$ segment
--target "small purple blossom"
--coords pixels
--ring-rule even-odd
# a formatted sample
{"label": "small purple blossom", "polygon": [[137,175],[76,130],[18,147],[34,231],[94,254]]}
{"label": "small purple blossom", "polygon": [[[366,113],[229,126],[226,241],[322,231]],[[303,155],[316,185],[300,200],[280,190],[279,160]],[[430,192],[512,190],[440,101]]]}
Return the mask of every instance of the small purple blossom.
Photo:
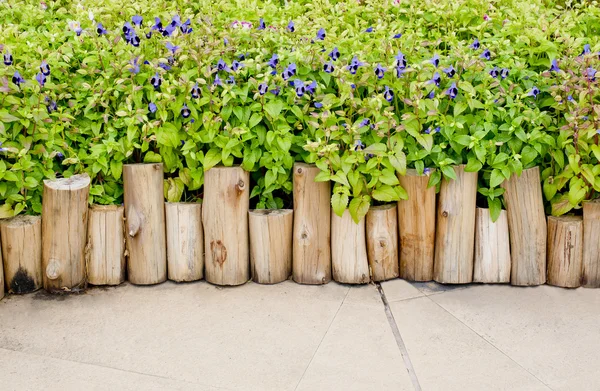
{"label": "small purple blossom", "polygon": [[356,56],[355,56],[347,67],[351,74],[356,74],[357,71],[360,66],[364,65],[364,63],[360,62]]}
{"label": "small purple blossom", "polygon": [[439,61],[439,56],[436,52],[432,58],[432,59],[428,61],[437,68],[439,65],[440,59]]}
{"label": "small purple blossom", "polygon": [[143,18],[141,17],[142,16],[136,15],[132,17],[132,23],[137,26],[140,27],[143,21]]}
{"label": "small purple blossom", "polygon": [[435,90],[431,90],[429,94],[426,95],[426,98],[429,99],[433,99],[435,96]]}
{"label": "small purple blossom", "polygon": [[558,67],[557,60],[555,59],[553,59],[551,63],[551,66],[549,70],[551,72],[559,72],[560,70],[559,65]]}
{"label": "small purple blossom", "polygon": [[443,71],[449,78],[453,78],[456,73],[456,72],[452,65],[451,65],[447,68],[443,69]]}
{"label": "small purple blossom", "polygon": [[531,96],[535,98],[539,95],[540,91],[535,85],[526,96]]}
{"label": "small purple blossom", "polygon": [[455,99],[457,97],[458,93],[458,89],[456,85],[456,83],[452,83],[452,84],[448,90],[446,90],[446,95],[448,95],[451,99]]}
{"label": "small purple blossom", "polygon": [[383,78],[385,74],[386,68],[383,67],[379,64],[378,64],[375,69],[374,72],[378,79],[382,79]]}
{"label": "small purple blossom", "polygon": [[40,86],[40,87],[44,87],[44,85],[46,81],[46,76],[42,73],[41,72],[37,74],[35,78],[38,82]]}
{"label": "small purple blossom", "polygon": [[57,110],[57,103],[54,101],[50,101],[47,106],[48,113],[51,113]]}
{"label": "small purple blossom", "polygon": [[323,67],[324,72],[328,73],[332,73],[334,71],[334,67],[331,61],[328,61],[330,62],[325,63]]}
{"label": "small purple blossom", "polygon": [[3,57],[4,63],[6,66],[9,66],[13,64],[13,56],[7,51],[4,55]]}
{"label": "small purple blossom", "polygon": [[324,105],[320,102],[315,102],[314,105],[316,108],[322,108],[323,106]]}
{"label": "small purple blossom", "polygon": [[308,83],[305,87],[305,91],[311,95],[315,93],[317,86],[317,85],[316,81],[313,80],[312,82]]}
{"label": "small purple blossom", "polygon": [[320,28],[317,33],[316,38],[319,40],[324,40],[326,35],[325,29],[324,28]]}
{"label": "small purple blossom", "polygon": [[373,27],[368,27],[365,31],[365,32],[370,33],[374,31]]}
{"label": "small purple blossom", "polygon": [[400,33],[396,34],[392,37],[394,39],[398,39],[402,37],[402,34]]}
{"label": "small purple blossom", "polygon": [[162,80],[160,76],[157,71],[157,73],[151,77],[150,82],[150,83],[154,88],[155,90],[159,90],[162,83]]}
{"label": "small purple blossom", "polygon": [[485,49],[483,53],[479,56],[482,58],[486,60],[490,60],[491,58],[491,51],[490,53],[489,49]]}
{"label": "small purple blossom", "polygon": [[157,111],[157,107],[155,103],[151,102],[148,105],[148,111],[153,114],[154,113]]}
{"label": "small purple blossom", "polygon": [[155,17],[155,23],[151,28],[152,31],[157,31],[161,33],[163,32],[163,26],[160,18],[159,17]]}
{"label": "small purple blossom", "polygon": [[295,30],[295,25],[293,21],[290,21],[287,26],[287,29],[288,31],[293,33]]}
{"label": "small purple blossom", "polygon": [[236,71],[243,67],[243,64],[236,60],[234,60],[231,67],[233,71]]}
{"label": "small purple blossom", "polygon": [[473,41],[473,42],[469,47],[475,50],[478,50],[480,48],[480,44],[477,38]]}
{"label": "small purple blossom", "polygon": [[257,29],[260,30],[264,30],[266,27],[265,23],[263,18],[260,18],[259,25]]}
{"label": "small purple blossom", "polygon": [[277,66],[279,62],[279,59],[277,54],[273,54],[271,58],[268,62],[268,64],[271,68],[275,69]]}
{"label": "small purple blossom", "polygon": [[163,63],[162,62],[158,64],[159,67],[167,71],[170,71],[172,68],[169,64]]}
{"label": "small purple blossom", "polygon": [[18,71],[15,71],[15,72],[12,77],[12,82],[18,86],[26,81],[23,79]]}
{"label": "small purple blossom", "polygon": [[500,72],[497,67],[495,67],[489,71],[489,73],[491,77],[496,78],[499,76]]}
{"label": "small purple blossom", "polygon": [[183,118],[188,119],[186,118],[190,117],[191,113],[190,109],[188,108],[187,104],[184,104],[181,110],[181,114]]}
{"label": "small purple blossom", "polygon": [[40,66],[40,72],[45,76],[49,76],[50,74],[50,67],[47,63],[46,60],[43,60]]}
{"label": "small purple blossom", "polygon": [[230,69],[226,63],[223,59],[220,59],[217,64],[217,70],[220,71],[225,71],[230,72]]}
{"label": "small purple blossom", "polygon": [[258,91],[261,96],[265,95],[268,89],[268,85],[265,83],[261,83],[258,87]]}
{"label": "small purple blossom", "polygon": [[98,36],[106,35],[108,33],[107,30],[103,27],[102,23],[98,23],[96,29],[96,33],[97,31]]}
{"label": "small purple blossom", "polygon": [[130,61],[131,68],[130,66],[129,71],[133,74],[138,74],[140,70],[140,68],[138,62],[139,57],[137,57]]}
{"label": "small purple blossom", "polygon": [[593,67],[589,67],[584,71],[584,75],[588,78],[589,81],[593,82],[596,80],[595,75],[598,72]]}
{"label": "small purple blossom", "polygon": [[195,83],[191,90],[191,94],[192,98],[197,99],[200,97],[201,93],[200,89],[197,83]]}
{"label": "small purple blossom", "polygon": [[170,42],[167,42],[165,45],[168,50],[175,54],[175,53],[179,48],[179,46],[174,45]]}
{"label": "small purple blossom", "polygon": [[385,86],[385,90],[383,95],[387,102],[392,102],[393,98],[394,98],[394,94],[392,90],[387,86]]}
{"label": "small purple blossom", "polygon": [[357,140],[355,140],[354,145],[353,147],[354,151],[362,151],[362,150],[365,146],[361,140],[359,139]]}
{"label": "small purple blossom", "polygon": [[301,80],[297,79],[293,81],[293,83],[296,94],[298,97],[302,97],[306,91],[306,88],[304,84]]}
{"label": "small purple blossom", "polygon": [[182,33],[183,34],[189,34],[193,32],[193,28],[189,27],[191,26],[191,22],[189,18],[186,21],[179,26]]}
{"label": "small purple blossom", "polygon": [[222,82],[218,74],[217,75],[216,73],[215,78],[213,82],[213,85],[217,85],[222,86]]}
{"label": "small purple blossom", "polygon": [[502,68],[500,72],[501,78],[504,79],[508,77],[509,73],[509,69],[507,68]]}
{"label": "small purple blossom", "polygon": [[441,81],[441,77],[439,73],[437,72],[435,72],[431,80],[428,81],[427,84],[435,84],[437,88],[438,86],[439,88]]}
{"label": "small purple blossom", "polygon": [[581,54],[579,55],[581,56],[586,55],[591,53],[591,51],[590,44],[586,44],[585,43],[584,48]]}
{"label": "small purple blossom", "polygon": [[334,61],[336,61],[339,59],[340,55],[340,53],[337,47],[334,47],[332,51],[329,53],[329,57]]}
{"label": "small purple blossom", "polygon": [[397,55],[395,56],[396,62],[396,67],[400,68],[401,69],[405,69],[407,65],[407,62],[403,54],[399,51]]}

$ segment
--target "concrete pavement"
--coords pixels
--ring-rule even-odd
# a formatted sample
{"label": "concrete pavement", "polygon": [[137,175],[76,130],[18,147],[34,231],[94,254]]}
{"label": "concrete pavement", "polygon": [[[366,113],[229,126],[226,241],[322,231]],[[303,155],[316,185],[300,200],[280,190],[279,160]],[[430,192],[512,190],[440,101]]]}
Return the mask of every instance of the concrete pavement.
{"label": "concrete pavement", "polygon": [[0,389],[113,389],[273,390],[600,390],[600,290],[582,289],[568,290],[546,286],[523,288],[500,285],[443,286],[435,283],[409,283],[400,279],[382,283],[382,291],[389,304],[387,313],[376,285],[354,287],[332,283],[322,286],[305,286],[289,282],[268,286],[250,283],[234,288],[219,288],[203,281],[185,284],[166,283],[149,287],[139,287],[128,284],[113,288],[94,288],[81,295],[52,296],[39,292],[23,296],[10,296],[0,301]]}

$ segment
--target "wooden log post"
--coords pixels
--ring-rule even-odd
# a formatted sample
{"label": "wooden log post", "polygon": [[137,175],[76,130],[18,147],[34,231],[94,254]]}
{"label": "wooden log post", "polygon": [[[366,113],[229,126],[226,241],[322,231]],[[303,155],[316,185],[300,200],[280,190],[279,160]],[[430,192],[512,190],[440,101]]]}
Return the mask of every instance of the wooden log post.
{"label": "wooden log post", "polygon": [[398,221],[400,245],[400,278],[412,281],[429,281],[433,280],[434,262],[436,204],[436,187],[427,187],[429,176],[425,175],[419,175],[415,169],[408,169],[405,176],[399,176],[400,185],[406,190],[409,199],[398,201]]}
{"label": "wooden log post", "polygon": [[[3,267],[0,267],[0,301],[5,295],[5,291],[4,274]],[[1,240],[0,243],[0,264],[2,261],[2,249]]]}
{"label": "wooden log post", "polygon": [[42,205],[42,261],[43,287],[50,292],[78,291],[86,288],[86,273],[85,256],[87,237],[88,198],[89,194],[90,178],[86,173],[65,178],[44,181]]}
{"label": "wooden log post", "polygon": [[596,199],[583,204],[583,224],[584,233],[583,244],[584,248],[583,253],[583,286],[590,288],[600,288],[600,203],[600,199]]}
{"label": "wooden log post", "polygon": [[2,258],[4,262],[4,275],[7,291],[10,293],[21,294],[32,292],[39,289],[43,286],[42,267],[42,223],[41,216],[29,216],[23,215],[5,220],[0,220],[0,233],[2,253]]}
{"label": "wooden log post", "polygon": [[366,245],[365,219],[363,218],[358,224],[354,222],[347,208],[341,217],[331,211],[331,231],[332,267],[334,280],[341,283],[356,284],[361,284],[368,283],[370,279]]}
{"label": "wooden log post", "polygon": [[88,229],[88,248],[86,260],[87,267],[88,283],[95,285],[118,285],[125,281],[126,271],[125,243],[124,226],[124,207],[115,205],[92,205],[89,210]]}
{"label": "wooden log post", "polygon": [[225,167],[217,166],[205,172],[203,214],[205,245],[205,278],[208,282],[218,285],[238,285],[246,283],[250,277],[249,250],[248,218],[249,204],[249,173],[239,167]]}
{"label": "wooden log post", "polygon": [[507,215],[505,210],[501,210],[498,220],[493,223],[488,209],[484,208],[477,208],[476,215],[475,242],[474,272],[473,281],[481,283],[510,283],[510,272],[511,264]]}
{"label": "wooden log post", "polygon": [[166,236],[163,187],[163,165],[159,162],[149,164],[127,164],[123,166],[124,196],[124,201],[126,224],[126,244],[128,255],[128,278],[131,283],[141,285],[157,284],[165,281],[167,276],[166,249]]}
{"label": "wooden log post", "polygon": [[452,284],[463,284],[472,282],[473,276],[474,243],[475,239],[475,222],[477,183],[477,172],[464,172],[465,165],[459,165],[454,167],[456,179],[452,180],[443,179],[439,195],[437,219],[435,253],[434,280],[441,283]]}
{"label": "wooden log post", "polygon": [[315,182],[315,177],[321,171],[316,166],[295,162],[293,179],[294,215],[293,240],[293,278],[295,282],[303,284],[325,284],[331,281],[332,274],[331,257],[331,224],[330,220],[331,208],[330,200],[331,194],[330,182]]}
{"label": "wooden log post", "polygon": [[272,284],[284,281],[290,277],[292,270],[292,249],[293,209],[272,210],[263,209],[250,211],[249,216],[250,258],[253,281],[263,284]]}
{"label": "wooden log post", "polygon": [[521,176],[513,175],[501,185],[505,190],[504,197],[507,210],[512,263],[511,270],[511,284],[522,286],[540,285],[546,283],[546,255],[547,227],[543,204],[540,176],[538,167],[523,170]]}
{"label": "wooden log post", "polygon": [[551,285],[568,288],[575,288],[581,286],[583,259],[583,221],[581,216],[548,216],[548,231],[547,252],[548,256],[547,273],[547,282]]}
{"label": "wooden log post", "polygon": [[399,276],[398,247],[397,206],[394,204],[379,206],[372,206],[367,213],[366,220],[367,253],[371,274],[372,280],[377,281],[385,281]]}
{"label": "wooden log post", "polygon": [[204,242],[202,220],[202,204],[196,203],[165,203],[166,222],[168,279],[179,282],[186,282],[199,280],[203,278],[204,258]]}

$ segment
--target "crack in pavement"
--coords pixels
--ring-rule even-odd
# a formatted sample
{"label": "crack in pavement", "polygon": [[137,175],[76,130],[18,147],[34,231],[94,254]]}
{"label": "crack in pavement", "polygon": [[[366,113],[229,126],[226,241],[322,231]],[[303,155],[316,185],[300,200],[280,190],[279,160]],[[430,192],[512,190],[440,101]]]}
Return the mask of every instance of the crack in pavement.
{"label": "crack in pavement", "polygon": [[379,292],[381,299],[383,303],[388,322],[391,328],[405,365],[405,367],[408,373],[412,383],[415,391],[421,391],[421,387],[414,368],[411,361],[407,350],[391,310],[384,291],[379,282],[375,283],[375,284]]}

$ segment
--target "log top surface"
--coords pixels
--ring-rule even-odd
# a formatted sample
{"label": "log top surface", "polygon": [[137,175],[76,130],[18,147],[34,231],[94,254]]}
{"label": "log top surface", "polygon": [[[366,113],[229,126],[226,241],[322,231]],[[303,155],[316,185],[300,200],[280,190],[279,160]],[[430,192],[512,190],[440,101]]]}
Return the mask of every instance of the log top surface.
{"label": "log top surface", "polygon": [[[406,174],[403,176],[428,176],[427,174],[423,174],[419,175],[416,169],[408,168],[406,170]],[[430,172],[432,173],[435,169],[436,168],[430,168]]]}
{"label": "log top surface", "polygon": [[7,219],[0,219],[0,225],[12,228],[34,224],[37,221],[41,219],[41,216],[20,215]]}
{"label": "log top surface", "polygon": [[370,210],[381,211],[379,210],[383,211],[396,208],[397,206],[395,203],[393,204],[388,204],[373,206],[370,207]]}
{"label": "log top surface", "polygon": [[53,180],[44,180],[44,184],[48,187],[55,190],[77,190],[82,189],[90,185],[90,177],[86,174],[77,174],[79,175],[74,175],[68,178],[60,178]]}
{"label": "log top surface", "polygon": [[89,207],[93,210],[104,211],[111,211],[121,209],[125,207],[122,205],[107,205],[93,204]]}
{"label": "log top surface", "polygon": [[548,216],[548,220],[556,220],[556,221],[565,223],[574,222],[574,223],[583,221],[583,217],[582,216],[570,215],[565,215],[561,216]]}
{"label": "log top surface", "polygon": [[250,214],[258,216],[265,216],[282,215],[286,215],[292,213],[293,213],[293,209],[255,209],[249,211]]}

